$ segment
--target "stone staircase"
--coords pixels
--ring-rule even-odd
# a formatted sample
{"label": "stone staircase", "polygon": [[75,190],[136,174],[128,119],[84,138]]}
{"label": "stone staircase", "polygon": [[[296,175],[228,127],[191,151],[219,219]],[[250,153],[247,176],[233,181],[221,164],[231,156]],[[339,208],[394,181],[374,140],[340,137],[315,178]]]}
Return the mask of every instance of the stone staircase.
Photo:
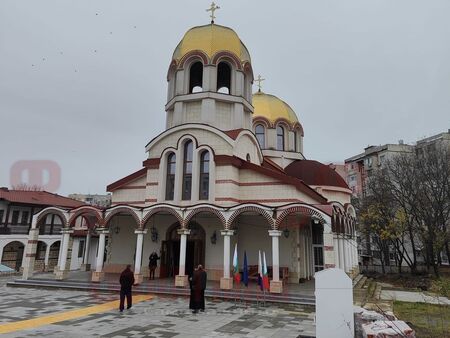
{"label": "stone staircase", "polygon": [[[303,295],[293,293],[273,294],[250,290],[224,290],[213,288],[207,288],[205,292],[205,296],[211,298],[219,298],[233,301],[266,302],[307,305],[315,306],[315,296]],[[117,292],[121,289],[117,283],[105,281],[100,283],[94,283],[87,281],[67,280],[41,279],[34,278],[26,280],[18,279],[7,283],[7,286],[12,287],[46,288],[53,289],[66,289],[97,292]],[[169,296],[189,296],[190,290],[186,288],[179,288],[168,285],[148,285],[139,285],[133,288],[134,292],[141,293],[159,294]]]}
{"label": "stone staircase", "polygon": [[381,292],[381,287],[375,282],[370,278],[360,274],[353,279],[353,287],[354,303],[355,305],[363,307],[368,300],[378,296]]}

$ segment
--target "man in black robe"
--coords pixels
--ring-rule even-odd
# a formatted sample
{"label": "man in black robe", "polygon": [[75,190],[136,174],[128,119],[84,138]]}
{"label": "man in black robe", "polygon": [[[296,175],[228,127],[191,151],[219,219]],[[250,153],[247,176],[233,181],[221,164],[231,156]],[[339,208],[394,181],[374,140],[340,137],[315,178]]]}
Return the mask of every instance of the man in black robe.
{"label": "man in black robe", "polygon": [[192,279],[192,287],[191,291],[190,308],[194,311],[192,312],[197,314],[198,310],[205,311],[205,299],[204,295],[206,287],[207,275],[202,266],[203,265],[199,265],[197,269],[194,272]]}
{"label": "man in black robe", "polygon": [[156,252],[154,251],[153,251],[149,258],[149,279],[155,279],[155,271],[157,267],[157,260],[160,259],[160,258]]}
{"label": "man in black robe", "polygon": [[119,309],[122,313],[124,309],[124,305],[125,297],[127,298],[127,309],[130,309],[132,306],[132,287],[135,283],[134,276],[133,272],[130,270],[131,266],[127,265],[126,269],[121,273],[119,281],[120,281],[121,288],[120,293],[120,304]]}

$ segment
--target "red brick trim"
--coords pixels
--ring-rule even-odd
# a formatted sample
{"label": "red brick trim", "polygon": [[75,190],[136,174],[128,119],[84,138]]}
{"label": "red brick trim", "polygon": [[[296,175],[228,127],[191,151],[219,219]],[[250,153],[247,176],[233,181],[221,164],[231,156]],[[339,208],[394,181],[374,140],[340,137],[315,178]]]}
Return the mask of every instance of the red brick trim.
{"label": "red brick trim", "polygon": [[302,201],[297,199],[260,199],[256,200],[244,199],[238,199],[230,197],[219,197],[215,198],[215,201],[229,201],[239,203],[262,203],[260,204],[267,203],[294,203],[292,202],[302,203]]}
{"label": "red brick trim", "polygon": [[37,244],[38,242],[38,240],[28,240],[28,244]]}
{"label": "red brick trim", "polygon": [[265,210],[261,208],[254,206],[248,206],[236,210],[230,217],[227,224],[226,228],[228,229],[232,227],[234,221],[241,213],[252,211],[257,213],[264,217],[268,222],[271,229],[274,225],[274,220],[270,214]]}
{"label": "red brick trim", "polygon": [[[108,224],[110,221],[114,216],[115,215],[121,212],[124,213],[131,215],[135,220],[136,222],[136,227],[139,227],[140,223],[140,220],[137,214],[131,208],[127,207],[120,207],[116,209],[115,209],[110,213],[108,215],[105,219],[104,224],[107,227],[110,225]],[[126,202],[129,203],[134,203],[132,202]]]}
{"label": "red brick trim", "polygon": [[157,199],[145,199],[145,202],[157,202]]}
{"label": "red brick trim", "polygon": [[189,222],[192,218],[194,216],[199,213],[204,212],[209,212],[215,215],[219,218],[222,223],[223,227],[226,227],[226,222],[225,218],[221,212],[213,208],[209,207],[201,207],[191,211],[186,217],[184,221],[184,224],[188,226]]}
{"label": "red brick trim", "polygon": [[119,188],[124,185],[133,181],[147,174],[147,168],[143,168],[139,170],[115,182],[114,182],[107,186],[107,192],[111,192]]}
{"label": "red brick trim", "polygon": [[157,207],[153,209],[145,215],[141,223],[141,228],[144,228],[145,225],[150,218],[157,213],[160,212],[164,211],[169,213],[175,217],[178,221],[180,224],[180,226],[183,226],[183,222],[184,224],[182,217],[174,210],[170,208],[166,207]]}
{"label": "red brick trim", "polygon": [[317,211],[312,209],[305,206],[295,206],[284,210],[277,218],[276,223],[276,227],[277,229],[284,219],[284,218],[293,213],[297,213],[308,214],[312,216],[316,216],[318,218],[324,223],[325,223],[325,221],[322,215]]}
{"label": "red brick trim", "polygon": [[223,60],[220,59],[231,59],[235,65],[237,69],[242,71],[242,65],[240,60],[235,54],[228,51],[218,51],[212,58],[211,64],[215,65],[219,64],[217,63]]}
{"label": "red brick trim", "polygon": [[184,55],[180,60],[178,64],[178,68],[184,68],[185,66],[186,61],[192,57],[199,57],[202,61],[203,65],[207,65],[208,63],[208,56],[203,51],[199,50],[193,50]]}
{"label": "red brick trim", "polygon": [[325,268],[335,268],[335,264],[325,264]]}
{"label": "red brick trim", "polygon": [[334,249],[334,247],[332,246],[325,246],[323,247],[325,251],[333,251]]}
{"label": "red brick trim", "polygon": [[143,201],[116,201],[118,202],[114,202],[110,203],[113,205],[128,204],[126,205],[131,204],[145,204],[145,202]]}
{"label": "red brick trim", "polygon": [[231,165],[232,165],[239,168],[241,166],[241,162],[243,162],[238,158],[234,156],[224,155],[215,155],[214,157],[214,161],[216,166]]}
{"label": "red brick trim", "polygon": [[281,185],[285,185],[285,183],[281,182],[238,182],[234,180],[228,179],[224,179],[226,180],[216,180],[216,184],[228,184],[226,183],[234,184],[238,186],[264,186]]}
{"label": "red brick trim", "polygon": [[[96,207],[90,206],[84,206],[70,212],[76,211],[69,217],[68,224],[69,228],[75,220],[80,216],[84,215],[88,215],[95,216],[96,220],[101,224],[103,223],[103,218],[101,210],[97,209]],[[85,218],[88,223],[89,223],[89,219]]]}
{"label": "red brick trim", "polygon": [[29,257],[34,257],[37,255],[34,253],[28,253],[24,256]]}
{"label": "red brick trim", "polygon": [[304,193],[310,197],[316,200],[321,204],[327,204],[327,199],[306,184],[301,180],[297,178],[287,175],[281,172],[269,169],[252,163],[247,161],[242,160],[235,156],[223,155],[215,155],[214,159],[216,166],[225,165],[231,165],[236,167],[240,169],[246,169],[254,171],[273,178],[292,186],[296,187],[300,191]]}
{"label": "red brick trim", "polygon": [[136,186],[127,186],[120,188],[123,189],[145,189],[146,187],[146,185],[138,185]]}
{"label": "red brick trim", "polygon": [[158,186],[159,182],[148,182],[147,181],[146,186]]}
{"label": "red brick trim", "polygon": [[38,226],[39,228],[39,224],[47,215],[51,214],[55,214],[56,215],[60,218],[62,225],[62,227],[66,227],[67,223],[67,220],[64,214],[59,210],[55,208],[51,207],[47,209],[45,209],[41,212],[43,213],[40,213],[36,221],[37,228]]}
{"label": "red brick trim", "polygon": [[159,158],[150,158],[144,161],[143,162],[143,166],[149,169],[159,169],[159,167],[161,159]]}

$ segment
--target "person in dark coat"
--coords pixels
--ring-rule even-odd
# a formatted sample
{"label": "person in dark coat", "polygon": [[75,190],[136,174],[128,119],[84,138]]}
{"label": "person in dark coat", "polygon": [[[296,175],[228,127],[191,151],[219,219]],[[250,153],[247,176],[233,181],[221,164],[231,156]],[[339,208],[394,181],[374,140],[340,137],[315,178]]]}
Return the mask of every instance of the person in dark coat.
{"label": "person in dark coat", "polygon": [[149,279],[155,279],[155,271],[157,267],[157,260],[161,259],[155,251],[153,251],[149,258]]}
{"label": "person in dark coat", "polygon": [[192,307],[190,306],[194,313],[198,313],[198,310],[205,311],[205,301],[204,294],[206,287],[207,275],[202,266],[203,265],[199,265],[197,269],[194,272],[192,279],[192,286],[191,293]]}
{"label": "person in dark coat", "polygon": [[131,266],[127,265],[126,269],[121,273],[119,281],[120,281],[121,288],[120,293],[120,304],[119,308],[120,312],[123,312],[124,306],[125,296],[127,299],[127,309],[130,309],[132,306],[132,286],[134,285],[135,281],[133,272],[131,270]]}

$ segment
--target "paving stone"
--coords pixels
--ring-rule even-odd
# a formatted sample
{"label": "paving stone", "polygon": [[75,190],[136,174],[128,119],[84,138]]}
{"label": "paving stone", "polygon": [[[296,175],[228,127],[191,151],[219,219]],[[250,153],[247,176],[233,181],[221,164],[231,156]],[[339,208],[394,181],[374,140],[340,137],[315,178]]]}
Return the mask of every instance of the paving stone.
{"label": "paving stone", "polygon": [[[2,337],[44,337],[48,338],[97,337],[123,337],[130,338],[153,337],[157,338],[188,337],[281,337],[285,338],[296,337],[313,337],[315,333],[313,308],[307,306],[287,304],[274,305],[268,303],[266,307],[249,303],[230,302],[218,300],[207,300],[205,313],[192,314],[188,307],[188,299],[179,297],[166,297],[156,296],[152,300],[135,304],[132,309],[120,313],[116,310],[92,314],[86,317],[63,321],[49,325],[3,335]],[[106,293],[59,290],[9,288],[0,280],[0,323],[12,322],[90,306],[116,300],[119,295]]]}

